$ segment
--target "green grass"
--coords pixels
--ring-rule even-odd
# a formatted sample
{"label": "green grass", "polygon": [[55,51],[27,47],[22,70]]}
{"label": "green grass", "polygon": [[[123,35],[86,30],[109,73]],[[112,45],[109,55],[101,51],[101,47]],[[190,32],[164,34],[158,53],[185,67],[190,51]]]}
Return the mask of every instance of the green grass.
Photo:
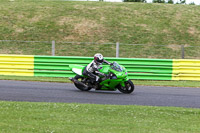
{"label": "green grass", "polygon": [[200,110],[198,109],[187,108],[167,107],[136,106],[133,105],[129,106],[115,105],[103,105],[83,104],[51,103],[18,102],[8,102],[0,101],[0,132],[5,133],[33,133],[31,132],[40,133],[70,133],[74,132],[81,133],[130,133],[134,132],[137,133],[145,133],[149,132],[158,133],[195,133],[200,132]]}
{"label": "green grass", "polygon": [[[93,56],[95,52],[100,52],[106,56],[115,56],[115,45],[107,44],[96,45],[80,44],[65,44],[60,42],[90,42],[105,43],[109,42],[114,43],[119,42],[125,45],[120,45],[120,57],[155,58],[181,58],[180,48],[179,44],[185,44],[186,58],[199,58],[200,54],[200,47],[188,47],[191,46],[198,46],[200,41],[200,17],[200,6],[157,4],[133,3],[86,2],[74,2],[54,0],[16,0],[12,3],[7,0],[1,0],[0,3],[0,29],[0,40],[9,40],[56,41],[56,55],[81,56]],[[99,105],[55,103],[13,102],[8,102],[0,101],[0,132],[5,133],[25,133],[29,132],[42,133],[72,133],[76,132],[87,133],[97,132],[108,133],[121,133],[128,132],[145,133],[149,132],[158,133],[195,133],[200,132],[200,109],[166,107],[134,106]],[[41,42],[43,43],[0,42],[0,54],[20,54],[47,55],[51,55],[51,43]],[[184,87],[200,87],[199,81],[152,81],[132,80],[137,85],[173,86]],[[0,79],[32,81],[61,82],[71,82],[66,78],[28,77],[4,76],[0,76]],[[130,46],[125,44],[148,44],[148,46]]]}
{"label": "green grass", "polygon": [[67,78],[63,78],[55,77],[36,77],[22,76],[6,76],[0,75],[0,80],[12,80],[27,81],[34,81],[49,82],[64,82],[68,83],[71,81]]}
{"label": "green grass", "polygon": [[[147,80],[132,80],[135,85],[139,85],[152,86],[163,86],[180,87],[200,87],[200,82],[198,81],[163,81]],[[1,80],[11,80],[28,81],[32,81],[49,82],[55,82],[68,83],[72,83],[68,78],[64,78],[50,77],[31,77],[15,76],[2,76],[1,74],[0,79]]]}
{"label": "green grass", "polygon": [[[56,40],[56,55],[68,55],[91,56],[96,52],[100,52],[107,56],[115,56],[115,46],[79,44],[64,44],[60,41],[71,42],[79,42],[114,43],[118,42],[123,43],[120,47],[120,57],[134,57],[157,58],[180,58],[181,56],[179,45],[184,44],[186,48],[185,58],[199,58],[200,54],[200,47],[188,47],[191,46],[198,46],[200,41],[199,32],[200,34],[200,17],[200,6],[163,4],[137,3],[138,2],[126,3],[102,2],[75,2],[54,0],[15,0],[14,2],[10,2],[7,0],[0,0],[0,7],[1,10],[0,15],[1,20],[0,25],[0,40],[22,40],[45,41]],[[1,48],[0,53],[23,54],[40,54],[51,55],[51,47],[50,43],[33,43],[1,42],[0,45]],[[130,46],[124,44],[147,44],[147,46]]]}
{"label": "green grass", "polygon": [[200,82],[198,81],[161,81],[145,80],[133,80],[133,82],[137,85],[153,86],[161,86],[176,87],[191,87],[200,88]]}

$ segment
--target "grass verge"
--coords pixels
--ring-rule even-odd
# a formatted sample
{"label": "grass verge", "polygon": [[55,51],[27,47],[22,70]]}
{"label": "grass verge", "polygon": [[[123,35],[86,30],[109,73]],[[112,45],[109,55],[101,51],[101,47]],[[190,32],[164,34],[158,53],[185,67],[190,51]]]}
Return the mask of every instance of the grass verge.
{"label": "grass verge", "polygon": [[[199,45],[200,39],[199,32],[200,34],[200,18],[199,20],[200,10],[199,6],[168,4],[158,4],[134,2],[95,2],[51,0],[0,0],[0,7],[1,10],[0,15],[1,20],[0,25],[1,28],[0,33],[0,40],[14,40],[37,41],[50,41],[49,43],[39,42],[0,42],[0,53],[9,54],[18,54],[47,55],[51,55],[51,41],[56,40],[56,55],[81,56],[91,56],[100,51],[104,56],[111,57],[115,57],[115,45],[105,44],[106,45],[100,44],[96,45],[92,44],[86,44],[62,43],[65,42],[80,42],[113,43],[120,42],[120,57],[137,58],[181,58],[181,44],[185,44],[185,58],[200,58],[200,49]],[[147,45],[124,45],[126,44],[149,44]]]}
{"label": "grass verge", "polygon": [[17,102],[8,102],[0,101],[0,132],[12,132],[23,133],[27,132],[48,133],[78,132],[85,133],[97,133],[95,132],[102,133],[108,132],[110,133],[135,132],[144,133],[151,132],[155,133],[159,132],[166,133],[178,133],[176,132],[185,133],[200,132],[200,110],[198,109],[185,108],[167,107],[136,106],[108,105],[77,104],[57,103],[51,103]]}
{"label": "grass verge", "polygon": [[[161,81],[145,80],[132,80],[135,85],[139,85],[152,86],[164,86],[181,87],[200,87],[200,82],[198,81]],[[0,79],[1,80],[13,80],[28,81],[32,81],[49,82],[58,82],[67,83],[71,83],[71,82],[68,78],[64,78],[48,77],[30,77],[26,76],[28,77],[18,76],[2,76],[1,74]]]}

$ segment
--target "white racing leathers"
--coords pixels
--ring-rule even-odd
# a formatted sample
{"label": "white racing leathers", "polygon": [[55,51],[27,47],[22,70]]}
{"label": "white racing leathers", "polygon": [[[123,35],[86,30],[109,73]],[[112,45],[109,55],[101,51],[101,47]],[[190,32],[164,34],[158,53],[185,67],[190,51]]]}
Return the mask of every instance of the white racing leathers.
{"label": "white racing leathers", "polygon": [[[99,81],[100,77],[99,79],[100,74],[101,76],[105,76],[104,73],[99,72],[98,69],[100,69],[100,65],[102,65],[97,63],[93,60],[90,64],[87,65],[83,73],[83,75],[87,75],[88,76],[92,79],[96,81]],[[109,64],[110,66],[111,63],[105,60],[103,60],[103,63]]]}

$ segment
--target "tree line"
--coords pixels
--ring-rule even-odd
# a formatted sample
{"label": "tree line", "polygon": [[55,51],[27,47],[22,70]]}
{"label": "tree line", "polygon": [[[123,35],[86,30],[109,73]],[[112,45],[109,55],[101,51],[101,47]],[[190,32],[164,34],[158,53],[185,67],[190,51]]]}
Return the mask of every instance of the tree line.
{"label": "tree line", "polygon": [[[176,4],[186,4],[186,0],[179,0],[179,1],[175,3],[174,0],[152,0],[152,3],[163,3]],[[142,2],[147,3],[147,0],[124,0],[124,2]],[[195,5],[195,3],[193,2],[191,3],[189,4],[191,5]]]}

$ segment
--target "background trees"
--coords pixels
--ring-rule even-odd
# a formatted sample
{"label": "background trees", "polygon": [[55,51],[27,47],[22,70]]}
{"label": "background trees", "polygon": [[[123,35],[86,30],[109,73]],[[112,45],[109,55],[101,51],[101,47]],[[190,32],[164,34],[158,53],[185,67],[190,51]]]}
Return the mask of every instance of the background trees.
{"label": "background trees", "polygon": [[124,2],[145,2],[146,3],[148,1],[144,0],[124,0]]}

